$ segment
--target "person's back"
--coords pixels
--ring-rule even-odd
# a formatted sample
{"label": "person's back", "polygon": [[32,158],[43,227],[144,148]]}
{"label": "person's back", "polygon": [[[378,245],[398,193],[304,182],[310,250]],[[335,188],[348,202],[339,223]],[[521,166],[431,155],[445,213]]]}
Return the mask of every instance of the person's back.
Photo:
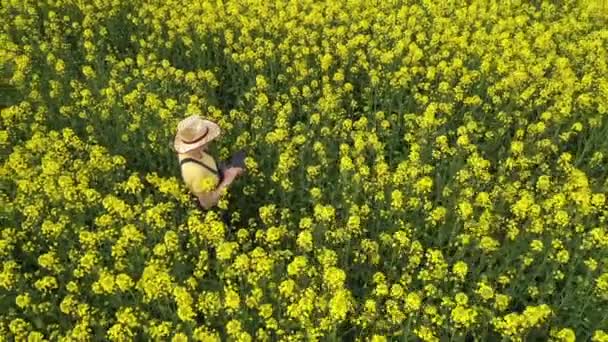
{"label": "person's back", "polygon": [[188,189],[194,194],[198,196],[200,194],[217,188],[221,181],[221,176],[220,171],[213,157],[208,154],[203,152],[201,158],[197,158],[188,154],[178,154],[178,159],[180,163],[182,177]]}

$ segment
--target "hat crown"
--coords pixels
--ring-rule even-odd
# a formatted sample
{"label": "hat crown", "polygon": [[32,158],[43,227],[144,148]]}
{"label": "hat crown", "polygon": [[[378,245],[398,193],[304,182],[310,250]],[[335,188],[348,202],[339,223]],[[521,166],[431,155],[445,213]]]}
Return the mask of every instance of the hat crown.
{"label": "hat crown", "polygon": [[205,129],[201,129],[197,127],[188,127],[180,131],[179,136],[180,134],[180,139],[184,141],[190,141],[194,140],[204,134]]}
{"label": "hat crown", "polygon": [[186,141],[190,141],[195,139],[203,135],[208,128],[201,116],[192,116],[187,118],[180,123],[178,127],[178,134],[181,139]]}
{"label": "hat crown", "polygon": [[175,149],[182,152],[196,148],[205,144],[219,136],[220,132],[219,126],[214,122],[203,119],[203,117],[199,115],[193,115],[186,118],[178,124],[174,145]]}

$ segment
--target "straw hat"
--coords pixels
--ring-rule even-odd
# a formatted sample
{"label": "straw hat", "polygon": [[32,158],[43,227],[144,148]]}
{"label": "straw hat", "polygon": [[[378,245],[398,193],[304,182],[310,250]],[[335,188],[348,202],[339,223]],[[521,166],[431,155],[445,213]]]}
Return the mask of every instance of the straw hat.
{"label": "straw hat", "polygon": [[215,123],[211,121],[203,119],[201,116],[193,115],[184,119],[178,124],[177,131],[174,141],[174,148],[179,153],[184,153],[205,145],[220,135],[221,131],[219,126]]}

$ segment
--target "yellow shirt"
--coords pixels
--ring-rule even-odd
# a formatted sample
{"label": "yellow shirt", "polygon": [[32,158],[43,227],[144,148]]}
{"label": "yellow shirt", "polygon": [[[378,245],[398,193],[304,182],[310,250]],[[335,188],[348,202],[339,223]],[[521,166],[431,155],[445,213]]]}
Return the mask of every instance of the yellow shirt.
{"label": "yellow shirt", "polygon": [[203,151],[201,159],[193,158],[183,154],[179,154],[178,157],[181,167],[181,175],[188,189],[196,195],[212,191],[216,189],[220,182],[220,173],[214,158]]}

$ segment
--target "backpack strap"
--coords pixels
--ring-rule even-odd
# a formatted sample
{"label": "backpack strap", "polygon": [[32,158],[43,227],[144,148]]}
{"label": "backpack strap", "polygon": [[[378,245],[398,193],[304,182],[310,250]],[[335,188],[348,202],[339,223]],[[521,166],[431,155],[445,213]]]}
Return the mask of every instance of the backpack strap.
{"label": "backpack strap", "polygon": [[221,178],[222,178],[222,175],[219,171],[219,170],[214,169],[208,165],[200,161],[193,158],[184,158],[184,159],[180,161],[180,167],[184,164],[190,162],[192,162],[201,166],[205,168],[215,174]]}

